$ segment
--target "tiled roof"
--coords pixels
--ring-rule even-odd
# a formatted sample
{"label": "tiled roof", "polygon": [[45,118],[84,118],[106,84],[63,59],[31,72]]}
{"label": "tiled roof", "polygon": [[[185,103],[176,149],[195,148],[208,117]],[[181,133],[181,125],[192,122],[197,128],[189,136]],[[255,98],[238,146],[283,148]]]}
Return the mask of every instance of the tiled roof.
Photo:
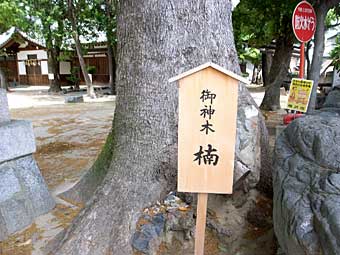
{"label": "tiled roof", "polygon": [[18,34],[26,40],[38,45],[38,46],[45,47],[43,42],[30,38],[27,34],[14,27],[12,27],[7,31],[2,34],[0,34],[0,49],[6,45],[12,38],[15,34]]}

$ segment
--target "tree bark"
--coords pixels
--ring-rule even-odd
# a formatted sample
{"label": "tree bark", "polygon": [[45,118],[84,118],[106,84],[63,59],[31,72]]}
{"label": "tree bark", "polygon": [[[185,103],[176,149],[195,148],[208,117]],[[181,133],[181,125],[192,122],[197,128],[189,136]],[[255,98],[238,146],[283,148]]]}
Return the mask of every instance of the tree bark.
{"label": "tree bark", "polygon": [[[53,33],[50,24],[43,23],[44,29],[42,30],[46,31],[46,44],[48,51],[48,68],[49,73],[53,73],[54,76],[52,81],[50,81],[50,85],[49,92],[60,92],[61,90],[61,84],[59,68],[59,62],[58,58],[60,55],[60,47],[62,43],[62,39],[57,36],[56,36],[53,41]],[[59,27],[60,26],[60,22],[58,22]]]}
{"label": "tree bark", "polygon": [[326,26],[325,21],[327,13],[329,10],[339,4],[339,0],[327,0],[323,1],[320,1],[314,6],[316,14],[317,23],[316,25],[316,29],[314,37],[314,48],[312,62],[310,70],[310,76],[307,78],[314,81],[307,112],[309,114],[313,113],[315,109],[317,93],[317,89],[320,76],[320,73],[325,44],[324,45],[325,36],[325,32]]}
{"label": "tree bark", "polygon": [[273,111],[280,109],[280,86],[282,85],[287,73],[292,53],[293,49],[293,40],[292,36],[287,35],[279,37],[276,41],[276,47],[274,55],[272,64],[270,69],[269,76],[265,79],[268,81],[268,85],[266,85],[265,95],[260,107],[262,110],[266,110]]}
{"label": "tree bark", "polygon": [[[108,254],[121,255],[132,254],[130,241],[137,219],[145,207],[163,198],[168,192],[176,188],[177,158],[177,84],[169,84],[168,79],[187,70],[209,61],[213,61],[231,71],[239,73],[238,60],[234,44],[231,17],[231,2],[223,0],[207,1],[184,0],[184,1],[122,0],[119,7],[119,16],[117,26],[118,38],[116,87],[117,91],[117,100],[113,125],[112,158],[108,173],[95,194],[61,240],[55,254],[79,255],[97,255]],[[245,88],[240,86],[240,97],[251,98]]]}
{"label": "tree bark", "polygon": [[116,94],[115,87],[115,74],[116,68],[114,56],[114,51],[112,46],[110,45],[108,45],[108,52],[107,50],[108,59],[109,77],[109,85],[111,89],[111,94],[115,95]]}
{"label": "tree bark", "polygon": [[56,48],[50,49],[48,51],[49,58],[48,59],[49,71],[53,73],[54,77],[50,85],[49,92],[60,92],[61,90],[61,86],[60,71],[58,58],[60,54],[60,50],[58,47],[54,47]]}
{"label": "tree bark", "polygon": [[108,52],[107,50],[108,57],[109,79],[109,85],[111,89],[111,94],[115,95],[116,93],[115,87],[116,69],[116,59],[115,61],[116,53],[116,46],[115,39],[116,35],[112,26],[113,20],[114,19],[112,11],[113,8],[116,9],[117,2],[110,0],[106,0],[105,5],[106,3],[106,10],[107,22],[106,33],[108,41]]}
{"label": "tree bark", "polygon": [[262,80],[261,75],[260,75],[262,71],[262,66],[258,66],[257,69],[256,84],[261,84]]}
{"label": "tree bark", "polygon": [[81,69],[87,88],[87,95],[92,98],[95,98],[96,96],[95,94],[93,85],[88,72],[87,69],[84,59],[81,47],[77,25],[77,21],[75,13],[73,0],[68,0],[69,15],[69,19],[71,24],[72,30],[72,36],[74,40],[77,54],[78,56],[79,62]]}
{"label": "tree bark", "polygon": [[254,83],[255,85],[257,78],[257,68],[255,64],[253,67],[252,76],[252,80],[251,78],[252,83]]}
{"label": "tree bark", "polygon": [[266,48],[264,52],[262,52],[262,72],[263,86],[267,86],[268,84],[268,79],[271,66],[273,57],[272,56],[271,52],[267,49]]}

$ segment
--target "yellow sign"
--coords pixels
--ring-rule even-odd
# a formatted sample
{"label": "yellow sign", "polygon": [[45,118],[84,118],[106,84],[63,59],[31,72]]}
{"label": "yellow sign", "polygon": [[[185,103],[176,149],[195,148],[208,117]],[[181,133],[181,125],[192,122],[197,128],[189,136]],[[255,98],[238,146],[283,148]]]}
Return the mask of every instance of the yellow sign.
{"label": "yellow sign", "polygon": [[307,110],[310,97],[313,85],[313,81],[309,80],[293,78],[291,82],[289,95],[288,97],[287,108],[293,110],[301,112],[306,112]]}

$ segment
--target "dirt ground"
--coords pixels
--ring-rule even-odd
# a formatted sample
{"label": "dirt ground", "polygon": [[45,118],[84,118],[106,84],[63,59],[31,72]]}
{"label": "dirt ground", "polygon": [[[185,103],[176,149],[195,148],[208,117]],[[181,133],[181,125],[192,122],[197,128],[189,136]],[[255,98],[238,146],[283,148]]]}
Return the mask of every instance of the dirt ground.
{"label": "dirt ground", "polygon": [[[113,98],[99,98],[97,102],[73,104],[64,104],[64,95],[49,95],[46,87],[18,89],[8,94],[11,115],[12,119],[24,119],[32,121],[37,145],[37,151],[34,155],[44,178],[52,194],[56,198],[57,206],[53,211],[37,218],[35,222],[24,230],[15,234],[0,244],[0,255],[43,255],[42,249],[52,238],[69,225],[81,209],[83,205],[72,204],[60,199],[57,195],[68,188],[79,179],[82,174],[93,164],[111,128],[115,104]],[[265,113],[270,135],[271,145],[274,145],[275,126],[281,123],[284,111],[277,113],[269,112]],[[258,105],[263,98],[264,92],[263,88],[254,87],[249,89]],[[283,94],[281,102],[285,108],[286,96]],[[210,244],[214,243],[210,240]]]}
{"label": "dirt ground", "polygon": [[114,106],[113,102],[106,103],[76,104],[70,104],[49,106],[42,108],[12,109],[11,114],[12,118],[31,120],[33,123],[37,146],[37,151],[34,155],[37,161],[41,171],[50,189],[54,189],[59,185],[65,182],[73,182],[77,180],[84,170],[90,167],[99,152],[112,125]]}
{"label": "dirt ground", "polygon": [[78,180],[81,176],[94,162],[111,128],[115,104],[112,98],[99,98],[98,102],[70,104],[64,104],[64,95],[47,95],[45,87],[35,90],[21,90],[8,93],[11,117],[13,119],[23,119],[32,121],[36,138],[37,150],[34,156],[49,189],[57,203],[56,208],[49,213],[37,218],[35,222],[24,230],[15,234],[0,244],[0,255],[38,255],[43,254],[42,249],[54,236],[68,226],[81,209],[83,205],[73,204],[60,199],[57,195],[68,188]]}

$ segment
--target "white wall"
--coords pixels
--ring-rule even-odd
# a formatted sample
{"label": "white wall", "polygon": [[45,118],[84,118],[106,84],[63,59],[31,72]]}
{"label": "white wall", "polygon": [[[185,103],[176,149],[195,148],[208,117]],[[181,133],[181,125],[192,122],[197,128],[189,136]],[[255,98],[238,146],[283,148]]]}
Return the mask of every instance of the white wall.
{"label": "white wall", "polygon": [[32,55],[36,54],[38,60],[43,60],[41,59],[48,60],[47,51],[43,50],[30,50],[28,51],[21,51],[17,53],[18,60],[26,60],[28,59],[27,55]]}
{"label": "white wall", "polygon": [[19,75],[26,75],[26,69],[25,62],[21,60],[26,60],[28,59],[28,55],[37,55],[37,59],[39,60],[43,60],[45,61],[41,61],[41,71],[42,75],[47,75],[48,73],[48,64],[47,60],[48,58],[47,51],[43,50],[28,50],[24,51],[20,51],[17,53],[18,63],[18,69]]}

